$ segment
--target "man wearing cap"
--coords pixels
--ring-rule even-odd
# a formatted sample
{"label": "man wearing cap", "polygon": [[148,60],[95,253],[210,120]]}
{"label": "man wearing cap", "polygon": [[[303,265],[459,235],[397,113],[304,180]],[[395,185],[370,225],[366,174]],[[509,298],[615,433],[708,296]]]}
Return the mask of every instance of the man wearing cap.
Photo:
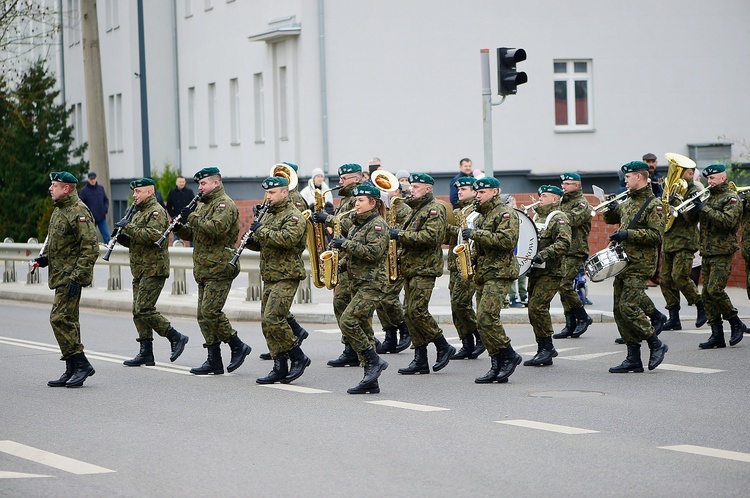
{"label": "man wearing cap", "polygon": [[108,212],[109,201],[105,191],[104,187],[97,183],[97,176],[95,172],[89,172],[87,176],[87,184],[81,190],[79,196],[82,201],[88,206],[94,218],[96,225],[100,232],[105,245],[109,243],[110,239],[110,233],[107,222],[106,216]]}
{"label": "man wearing cap", "polygon": [[643,155],[642,160],[648,165],[649,173],[649,180],[654,196],[661,198],[663,191],[663,178],[661,174],[657,172],[658,160],[657,156],[652,153],[647,153]]}
{"label": "man wearing cap", "polygon": [[473,186],[476,198],[476,209],[481,215],[475,220],[474,228],[463,228],[462,233],[463,238],[473,240],[476,248],[476,263],[474,280],[476,284],[477,304],[477,322],[479,333],[491,359],[491,368],[485,375],[475,379],[475,383],[483,384],[496,382],[505,383],[522,359],[513,349],[503,327],[500,315],[504,300],[513,281],[518,278],[519,267],[514,254],[518,242],[519,232],[519,219],[517,213],[500,199],[500,182],[493,177],[484,177],[476,180]]}
{"label": "man wearing cap", "polygon": [[589,256],[589,246],[588,239],[591,228],[591,207],[583,195],[580,175],[573,172],[567,172],[560,175],[563,194],[559,209],[567,215],[571,230],[571,244],[562,262],[562,268],[563,274],[558,292],[564,309],[566,325],[559,333],[553,335],[554,339],[570,338],[578,338],[584,333],[593,321],[586,311],[574,286],[575,281],[580,269]]}
{"label": "man wearing cap", "polygon": [[431,371],[428,363],[427,346],[430,342],[436,344],[437,358],[432,370],[437,372],[446,366],[455,352],[455,348],[448,344],[440,328],[428,309],[436,278],[443,274],[443,256],[441,246],[445,238],[446,222],[445,208],[435,200],[433,193],[434,179],[424,172],[410,175],[412,197],[406,201],[412,211],[409,219],[404,223],[403,228],[391,228],[390,238],[397,241],[400,252],[400,272],[404,279],[405,301],[405,317],[412,339],[415,350],[414,360],[405,368],[399,369],[400,375],[427,374]]}
{"label": "man wearing cap", "polygon": [[189,339],[174,329],[169,321],[157,311],[156,304],[170,271],[168,245],[157,246],[156,243],[169,225],[166,211],[156,199],[154,192],[155,181],[150,178],[141,178],[130,183],[136,210],[131,219],[126,217],[115,223],[115,227],[122,229],[116,241],[129,249],[130,266],[133,277],[133,319],[138,335],[141,351],[132,359],[124,361],[125,366],[155,365],[153,350],[153,331],[169,340],[171,348],[170,361],[174,362],[182,353]]}
{"label": "man wearing cap", "polygon": [[558,355],[554,348],[552,339],[553,331],[549,309],[552,300],[560,287],[563,274],[561,263],[569,249],[572,233],[567,215],[559,209],[563,189],[553,185],[543,185],[538,190],[540,204],[535,210],[535,223],[539,231],[538,253],[534,257],[529,276],[529,297],[528,316],[533,329],[538,347],[536,355],[531,359],[524,362],[524,366],[543,366],[552,365],[552,358]]}
{"label": "man wearing cap", "polygon": [[300,281],[307,277],[302,258],[307,222],[291,200],[286,177],[267,177],[262,183],[270,206],[265,216],[261,219],[256,219],[248,229],[253,232],[247,248],[260,252],[260,269],[263,282],[263,293],[261,305],[262,330],[274,363],[273,370],[265,377],[259,378],[255,381],[260,384],[289,383],[299,378],[311,361],[303,352],[300,347],[302,340],[295,336],[287,318]]}
{"label": "man wearing cap", "polygon": [[466,177],[473,176],[473,164],[470,158],[462,158],[459,162],[459,173],[451,180],[450,189],[450,193],[449,197],[452,206],[455,210],[458,206],[459,200],[458,198],[457,189],[455,186],[455,182],[462,177]]}
{"label": "man wearing cap", "polygon": [[43,253],[33,261],[36,266],[43,268],[49,266],[48,286],[55,291],[50,316],[50,323],[61,351],[62,358],[66,363],[66,370],[59,379],[47,381],[49,387],[81,387],[86,379],[96,372],[85,356],[80,334],[79,307],[82,287],[92,283],[94,265],[99,255],[97,240],[92,214],[86,205],[79,199],[76,187],[78,179],[70,173],[62,171],[50,173],[51,186],[49,188],[54,207],[49,223],[46,246]]}
{"label": "man wearing cap", "polygon": [[658,251],[661,245],[665,224],[665,216],[663,204],[659,198],[654,197],[649,180],[647,165],[641,161],[633,161],[622,166],[626,184],[629,191],[627,199],[620,204],[603,212],[604,221],[609,224],[619,224],[619,229],[610,236],[610,240],[621,245],[630,262],[624,270],[614,278],[614,318],[620,334],[627,347],[627,357],[621,364],[608,369],[612,373],[644,372],[640,350],[642,340],[646,341],[650,350],[648,369],[653,371],[662,361],[669,347],[660,341],[644,307],[644,303],[650,300],[645,293],[647,280],[654,273]]}
{"label": "man wearing cap", "polygon": [[455,181],[453,186],[457,189],[458,199],[458,208],[454,209],[454,219],[464,224],[460,226],[447,224],[446,233],[446,242],[449,246],[448,255],[449,287],[452,319],[462,343],[462,347],[452,356],[450,360],[475,359],[485,351],[477,327],[476,314],[473,307],[473,300],[476,290],[473,279],[464,278],[458,268],[456,261],[457,257],[453,252],[458,243],[458,236],[466,224],[465,220],[473,212],[474,198],[473,185],[476,179],[472,176],[462,177]]}
{"label": "man wearing cap", "polygon": [[222,342],[228,343],[231,350],[231,359],[226,371],[231,372],[241,366],[252,347],[242,342],[223,311],[233,281],[239,273],[241,267],[231,265],[239,232],[239,213],[234,201],[225,193],[219,168],[207,167],[197,172],[193,177],[202,196],[197,208],[192,212],[184,207],[179,216],[187,222],[174,227],[180,238],[194,242],[193,259],[193,273],[198,285],[197,319],[207,348],[207,360],[199,367],[192,368],[190,372],[196,375],[223,374],[224,370],[220,346]]}
{"label": "man wearing cap", "polygon": [[689,221],[698,217],[700,224],[700,249],[702,260],[701,276],[703,284],[702,297],[711,331],[711,335],[707,341],[699,344],[700,349],[722,348],[726,347],[722,320],[727,320],[730,324],[731,332],[729,344],[733,346],[742,341],[746,326],[738,316],[737,312],[725,290],[731,272],[733,255],[739,248],[736,237],[742,215],[742,205],[737,194],[729,185],[725,166],[721,164],[712,164],[704,169],[703,174],[707,179],[710,195],[704,204],[698,197],[694,201],[695,208],[685,213]]}

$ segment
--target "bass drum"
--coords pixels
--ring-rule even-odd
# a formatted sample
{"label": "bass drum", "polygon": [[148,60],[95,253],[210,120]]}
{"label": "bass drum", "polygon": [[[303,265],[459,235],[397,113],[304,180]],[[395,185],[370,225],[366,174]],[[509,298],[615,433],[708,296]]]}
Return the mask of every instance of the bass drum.
{"label": "bass drum", "polygon": [[525,275],[530,269],[532,265],[532,259],[537,255],[539,240],[537,228],[535,224],[531,218],[521,210],[515,209],[518,215],[519,221],[519,236],[516,248],[515,253],[519,267],[519,276]]}

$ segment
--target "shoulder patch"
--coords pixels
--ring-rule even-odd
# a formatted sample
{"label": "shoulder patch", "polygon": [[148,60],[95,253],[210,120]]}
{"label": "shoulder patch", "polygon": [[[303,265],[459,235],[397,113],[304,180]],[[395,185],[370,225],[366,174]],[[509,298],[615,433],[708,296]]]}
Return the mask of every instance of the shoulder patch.
{"label": "shoulder patch", "polygon": [[586,203],[582,202],[580,202],[579,205],[581,207],[586,207]]}
{"label": "shoulder patch", "polygon": [[222,203],[220,203],[218,207],[220,208],[218,209],[222,209],[222,210],[226,208],[226,204]]}
{"label": "shoulder patch", "polygon": [[730,200],[731,203],[735,203],[739,201],[738,200],[736,197],[731,197]]}
{"label": "shoulder patch", "polygon": [[381,231],[382,229],[383,228],[379,225],[375,225],[374,228],[375,231]]}
{"label": "shoulder patch", "polygon": [[293,221],[295,222],[299,221],[299,217],[293,215],[292,218]]}
{"label": "shoulder patch", "polygon": [[558,222],[561,226],[562,225],[566,224],[566,221],[565,220],[561,220]]}
{"label": "shoulder patch", "polygon": [[158,211],[154,211],[152,214],[152,216],[157,217],[159,216],[159,212]]}
{"label": "shoulder patch", "polygon": [[510,218],[510,213],[504,213],[502,216],[503,219],[507,219]]}
{"label": "shoulder patch", "polygon": [[437,210],[433,210],[435,209],[431,210],[430,209],[429,215],[432,216],[436,215],[437,214]]}
{"label": "shoulder patch", "polygon": [[662,211],[663,209],[664,208],[660,205],[658,205],[657,207],[656,205],[656,210],[658,211]]}
{"label": "shoulder patch", "polygon": [[295,205],[297,207],[299,207],[303,204],[300,202],[296,202]]}
{"label": "shoulder patch", "polygon": [[86,222],[87,220],[85,216],[81,216],[80,218],[79,216],[79,222]]}

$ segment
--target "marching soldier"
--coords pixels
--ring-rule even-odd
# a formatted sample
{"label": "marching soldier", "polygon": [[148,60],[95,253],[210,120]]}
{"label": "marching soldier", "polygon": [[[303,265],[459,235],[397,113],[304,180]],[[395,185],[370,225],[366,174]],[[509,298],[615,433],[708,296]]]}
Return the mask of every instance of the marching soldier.
{"label": "marching soldier", "polygon": [[700,222],[700,248],[702,260],[701,276],[703,283],[702,297],[712,334],[707,341],[699,344],[700,349],[722,348],[726,347],[722,319],[729,321],[731,329],[730,346],[738,344],[743,338],[746,327],[738,316],[737,312],[725,290],[730,275],[733,255],[739,248],[736,237],[742,214],[742,206],[736,193],[729,185],[724,164],[714,164],[706,167],[703,172],[709,185],[710,195],[704,204],[699,198],[694,199],[695,208],[687,213],[689,220],[698,214]]}
{"label": "marching soldier", "polygon": [[76,190],[77,180],[71,173],[62,171],[50,173],[51,184],[49,191],[54,204],[54,210],[51,216],[48,231],[48,237],[44,252],[34,260],[36,266],[43,268],[49,266],[48,284],[50,289],[54,289],[54,297],[50,317],[50,323],[61,351],[62,358],[66,363],[66,369],[59,379],[47,381],[49,387],[81,387],[88,376],[94,375],[95,371],[86,358],[80,336],[79,308],[80,304],[81,288],[90,284],[93,277],[93,268],[99,253],[94,221],[89,209],[79,198]]}
{"label": "marching soldier", "polygon": [[475,383],[483,384],[496,382],[505,383],[523,359],[513,349],[503,327],[500,316],[504,300],[513,281],[518,278],[519,268],[514,253],[518,242],[519,232],[519,221],[517,212],[500,200],[500,182],[493,177],[484,177],[477,180],[472,186],[475,191],[477,208],[480,215],[474,223],[474,229],[466,228],[461,231],[463,237],[474,241],[476,252],[475,278],[477,299],[477,321],[479,333],[491,359],[491,369],[483,376],[475,379]]}
{"label": "marching soldier", "polygon": [[406,201],[412,210],[411,216],[404,224],[402,229],[394,228],[390,229],[390,238],[397,241],[402,252],[400,258],[400,269],[404,279],[405,299],[405,316],[415,349],[414,360],[405,368],[399,369],[398,373],[406,375],[427,374],[431,371],[428,363],[427,346],[430,342],[435,344],[438,358],[432,368],[436,372],[445,368],[456,349],[448,343],[436,321],[429,312],[428,307],[436,279],[443,271],[443,256],[441,246],[445,236],[446,224],[445,208],[435,200],[433,193],[434,180],[430,175],[419,173],[410,175],[412,198]]}
{"label": "marching soldier", "polygon": [[171,347],[170,361],[174,362],[183,352],[189,338],[175,330],[167,319],[156,310],[156,304],[170,271],[168,243],[157,247],[156,243],[169,224],[166,211],[156,199],[154,192],[155,181],[149,177],[133,181],[130,185],[137,208],[132,220],[126,217],[114,224],[122,229],[116,241],[129,249],[130,266],[133,277],[133,319],[138,333],[139,353],[132,359],[124,361],[125,366],[155,365],[153,350],[153,331],[169,340]]}
{"label": "marching soldier", "polygon": [[194,242],[193,259],[194,266],[193,273],[198,285],[197,319],[207,348],[207,360],[199,367],[192,368],[190,372],[196,375],[223,374],[224,370],[220,346],[222,342],[227,342],[231,350],[231,359],[226,371],[231,372],[240,367],[251,350],[250,346],[242,342],[223,311],[233,281],[239,273],[241,267],[231,265],[239,230],[238,210],[233,200],[225,193],[219,168],[207,166],[196,173],[194,179],[202,196],[197,208],[192,213],[186,208],[181,211],[180,216],[187,223],[174,226],[179,238]]}
{"label": "marching soldier", "polygon": [[604,222],[611,224],[619,224],[621,228],[610,236],[610,240],[621,244],[630,261],[629,265],[614,278],[614,315],[618,330],[627,347],[627,357],[622,363],[609,369],[610,373],[644,372],[640,353],[641,341],[646,340],[650,350],[648,369],[653,371],[662,361],[669,347],[659,340],[652,324],[644,309],[644,304],[648,299],[645,293],[648,279],[654,274],[665,223],[663,203],[653,195],[650,183],[648,166],[643,161],[633,161],[622,166],[621,170],[625,175],[626,186],[629,190],[628,198],[622,203],[603,212]]}
{"label": "marching soldier", "polygon": [[741,225],[742,232],[741,245],[741,254],[745,263],[746,275],[746,290],[749,300],[750,298],[750,206],[748,203],[746,193],[741,194],[743,209],[743,213]]}
{"label": "marching soldier", "polygon": [[262,183],[270,206],[265,216],[260,220],[256,219],[250,227],[252,235],[247,245],[251,250],[260,251],[260,269],[263,282],[263,293],[261,305],[262,330],[274,363],[273,370],[265,377],[259,378],[255,381],[260,384],[289,383],[300,377],[311,363],[300,347],[301,340],[293,334],[292,329],[287,319],[291,305],[301,280],[307,277],[301,256],[303,251],[306,223],[300,211],[293,204],[288,190],[289,181],[283,177],[273,176],[265,179]]}
{"label": "marching soldier", "polygon": [[[473,300],[476,289],[473,279],[466,279],[460,273],[456,263],[456,255],[452,252],[458,241],[458,235],[463,227],[448,224],[446,231],[446,241],[449,245],[448,256],[449,285],[452,319],[462,343],[462,347],[452,356],[450,360],[475,359],[485,351],[477,326],[476,314],[473,307]],[[453,185],[457,193],[457,207],[454,211],[454,219],[465,218],[469,213],[474,201],[473,185],[476,179],[472,176],[463,176],[454,181]]]}
{"label": "marching soldier", "polygon": [[553,330],[549,311],[551,302],[561,285],[563,274],[561,262],[569,250],[571,239],[571,230],[567,215],[560,210],[560,199],[564,191],[559,187],[551,185],[543,185],[538,190],[540,204],[536,211],[535,222],[544,220],[543,223],[536,223],[543,228],[539,231],[539,250],[533,261],[529,277],[529,299],[528,314],[538,345],[537,354],[531,359],[524,362],[524,366],[544,366],[553,364],[552,358],[558,356],[552,341]]}

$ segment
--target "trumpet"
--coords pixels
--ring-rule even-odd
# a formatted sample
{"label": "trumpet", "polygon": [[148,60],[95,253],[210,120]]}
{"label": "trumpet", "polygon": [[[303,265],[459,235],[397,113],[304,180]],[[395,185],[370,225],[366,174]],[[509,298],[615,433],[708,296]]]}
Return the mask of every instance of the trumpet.
{"label": "trumpet", "polygon": [[521,205],[522,211],[523,209],[524,214],[528,214],[528,211],[535,209],[541,202],[542,201],[538,200],[527,206],[523,205]]}
{"label": "trumpet", "polygon": [[627,196],[630,190],[625,190],[625,191],[608,200],[602,202],[596,206],[594,208],[591,212],[591,216],[594,217],[601,210],[605,208],[609,209],[609,206],[613,203],[619,203],[621,199]]}
{"label": "trumpet", "polygon": [[694,208],[695,205],[694,202],[697,199],[703,202],[707,200],[710,196],[710,187],[703,190],[699,193],[691,196],[679,205],[671,207],[671,213],[674,218],[677,218],[680,213],[684,213]]}

